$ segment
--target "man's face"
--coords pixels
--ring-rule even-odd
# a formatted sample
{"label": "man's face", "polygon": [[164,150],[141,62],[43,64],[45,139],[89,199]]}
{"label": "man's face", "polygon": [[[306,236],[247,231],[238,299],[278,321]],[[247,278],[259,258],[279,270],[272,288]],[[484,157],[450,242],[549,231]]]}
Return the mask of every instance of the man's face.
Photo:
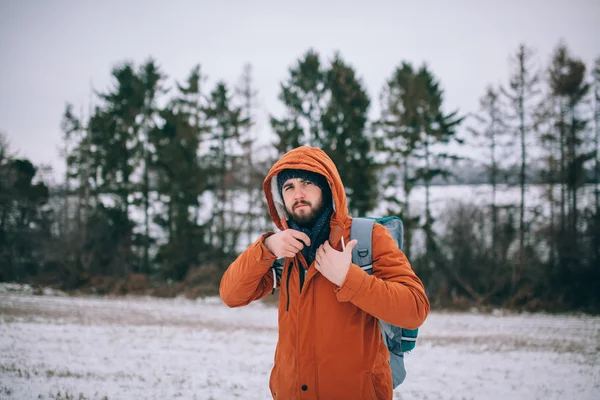
{"label": "man's face", "polygon": [[316,185],[309,181],[298,178],[294,178],[286,180],[282,187],[282,194],[285,206],[287,212],[298,225],[305,227],[311,227],[321,212],[323,208],[322,190]]}

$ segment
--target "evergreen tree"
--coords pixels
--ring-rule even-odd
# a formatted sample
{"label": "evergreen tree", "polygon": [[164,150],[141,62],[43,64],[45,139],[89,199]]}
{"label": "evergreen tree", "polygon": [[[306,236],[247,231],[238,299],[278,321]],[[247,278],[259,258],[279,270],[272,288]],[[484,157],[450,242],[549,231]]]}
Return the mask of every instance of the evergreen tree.
{"label": "evergreen tree", "polygon": [[462,143],[456,134],[456,129],[463,119],[462,117],[457,117],[457,111],[446,114],[442,111],[443,99],[443,92],[439,84],[425,64],[420,69],[415,78],[421,97],[414,100],[416,106],[414,110],[420,133],[417,143],[417,149],[416,156],[425,162],[415,173],[417,179],[422,180],[425,186],[425,222],[423,226],[426,241],[425,266],[430,267],[433,260],[440,255],[436,248],[437,246],[433,229],[434,220],[431,213],[430,194],[430,187],[434,177],[448,178],[451,174],[450,170],[443,165],[445,161],[459,158],[443,151],[443,146],[453,142]]}
{"label": "evergreen tree", "polygon": [[241,117],[242,110],[238,107],[233,106],[231,97],[224,82],[219,82],[211,93],[209,103],[206,110],[207,121],[210,132],[208,137],[210,149],[210,154],[206,157],[210,166],[211,188],[215,195],[211,227],[214,234],[210,241],[219,252],[214,257],[223,268],[236,250],[239,237],[242,232],[237,216],[240,214],[234,209],[234,198],[233,193],[241,187],[241,183],[236,181],[236,172],[241,152],[239,144],[240,131],[249,121]]}
{"label": "evergreen tree", "polygon": [[321,117],[326,106],[326,73],[323,69],[318,53],[311,49],[305,53],[289,71],[290,75],[289,79],[281,84],[281,91],[279,98],[286,107],[286,116],[280,119],[271,117],[271,124],[278,138],[276,148],[281,155],[294,148],[303,145],[319,146],[322,135]]}
{"label": "evergreen tree", "polygon": [[585,151],[586,144],[584,137],[587,121],[582,113],[581,106],[590,89],[590,85],[585,80],[585,64],[581,61],[571,57],[566,45],[559,45],[553,55],[552,64],[549,70],[549,81],[552,94],[558,103],[559,111],[558,125],[561,139],[561,147],[565,150],[561,151],[562,183],[566,189],[566,205],[561,205],[562,209],[566,211],[561,228],[561,240],[564,244],[561,248],[561,255],[562,275],[569,274],[565,268],[569,266],[570,271],[580,269],[580,255],[581,251],[580,234],[581,230],[579,216],[581,211],[578,202],[578,191],[585,183],[585,163],[594,157],[593,153]]}
{"label": "evergreen tree", "polygon": [[138,260],[133,256],[132,240],[134,223],[130,220],[130,207],[133,202],[136,189],[133,178],[135,167],[140,164],[140,144],[138,140],[140,128],[138,118],[144,106],[144,83],[135,72],[132,64],[126,63],[113,69],[112,73],[116,84],[114,88],[106,93],[101,93],[100,97],[104,104],[96,109],[90,120],[91,145],[95,148],[95,167],[98,172],[99,189],[103,194],[111,196],[115,205],[105,207],[107,218],[115,218],[113,226],[119,226],[118,234],[119,260],[111,265],[116,273],[130,272],[132,265],[136,265]]}
{"label": "evergreen tree", "polygon": [[[546,197],[548,201],[550,216],[548,231],[548,235],[550,243],[549,248],[549,266],[556,266],[558,258],[558,248],[561,244],[556,242],[559,240],[556,207],[558,201],[556,198],[556,187],[560,189],[561,194],[564,193],[563,186],[561,179],[560,156],[562,147],[561,142],[562,137],[558,133],[556,128],[560,125],[556,122],[561,114],[556,111],[557,107],[556,100],[549,92],[545,97],[536,114],[534,127],[539,136],[540,146],[544,153],[541,160],[544,166],[540,174],[541,181],[547,185]],[[560,226],[563,227],[564,219],[562,214]]]}
{"label": "evergreen tree", "polygon": [[426,65],[422,66],[419,70],[415,70],[410,63],[403,62],[395,71],[387,82],[382,96],[384,100],[382,119],[379,124],[383,130],[382,144],[381,149],[387,158],[387,165],[392,171],[391,180],[386,181],[388,186],[392,185],[398,169],[403,169],[403,179],[405,202],[403,217],[407,223],[407,251],[410,252],[414,219],[409,214],[408,201],[410,193],[416,182],[421,181],[425,186],[425,220],[423,227],[426,237],[426,253],[425,266],[429,265],[436,246],[432,227],[434,222],[430,208],[430,186],[433,179],[439,176],[446,177],[450,175],[449,170],[443,166],[443,161],[457,158],[443,151],[443,146],[454,141],[459,142],[456,135],[456,128],[463,120],[457,116],[457,112],[445,114],[442,109],[443,101],[443,91]]}
{"label": "evergreen tree", "polygon": [[141,165],[140,165],[142,177],[140,197],[136,196],[142,204],[144,217],[144,232],[140,237],[141,244],[143,255],[140,272],[146,273],[150,271],[150,246],[152,242],[150,235],[150,213],[151,193],[157,191],[150,184],[150,176],[152,167],[152,154],[155,150],[151,145],[149,137],[150,132],[155,128],[159,110],[157,104],[158,96],[166,91],[162,86],[162,82],[165,78],[153,59],[150,59],[141,67],[138,75],[142,85],[143,95],[143,105],[140,111],[140,117],[137,141],[139,146]]}
{"label": "evergreen tree", "polygon": [[48,187],[43,182],[37,181],[39,169],[26,159],[15,158],[11,155],[6,137],[0,133],[0,259],[2,263],[0,270],[0,281],[18,281],[39,273],[44,262],[41,243],[50,236],[44,221],[44,212],[43,207],[48,203],[49,193]]}
{"label": "evergreen tree", "polygon": [[519,221],[519,263],[513,267],[511,282],[513,293],[516,289],[519,277],[525,266],[525,236],[526,230],[525,213],[526,205],[525,201],[526,175],[528,161],[527,152],[527,140],[533,134],[532,121],[535,111],[530,103],[536,100],[539,90],[540,75],[537,70],[533,70],[530,64],[534,53],[524,45],[520,45],[513,60],[514,69],[511,75],[508,89],[502,88],[502,92],[508,100],[512,112],[511,119],[516,122],[515,132],[520,144],[520,166],[519,181],[521,193]]}
{"label": "evergreen tree", "polygon": [[595,156],[594,179],[595,191],[594,189],[595,203],[595,224],[593,245],[594,247],[594,262],[597,266],[600,262],[600,146],[600,63],[600,56],[595,61],[592,71],[593,87],[593,98],[594,110],[593,114],[594,122],[594,146]]}
{"label": "evergreen tree", "polygon": [[257,106],[257,92],[254,87],[252,68],[251,64],[246,64],[236,90],[236,95],[240,103],[240,107],[242,112],[241,116],[247,123],[241,128],[239,142],[243,150],[242,167],[239,171],[240,176],[239,179],[243,183],[246,196],[247,210],[245,216],[246,224],[246,240],[248,245],[254,241],[257,234],[261,229],[261,224],[260,222],[262,213],[257,204],[260,204],[262,196],[262,176],[257,169],[255,154],[257,153],[258,147],[256,141],[257,137],[255,133],[256,123],[255,110]]}
{"label": "evergreen tree", "polygon": [[369,97],[353,68],[344,62],[338,52],[331,63],[326,76],[326,86],[329,100],[321,118],[323,133],[316,142],[331,158],[337,167],[348,194],[350,213],[357,215],[365,215],[376,206],[378,197],[375,164],[371,147],[372,140],[367,129],[368,110],[370,105]]}
{"label": "evergreen tree", "polygon": [[493,255],[493,260],[499,260],[500,256],[503,252],[499,251],[498,246],[497,239],[499,235],[498,224],[497,189],[499,181],[500,164],[498,147],[503,145],[501,138],[505,132],[506,128],[500,96],[498,91],[490,86],[486,89],[485,95],[480,98],[480,114],[476,115],[476,119],[482,127],[481,131],[470,129],[476,136],[480,136],[484,138],[483,146],[488,148],[489,162],[485,164],[488,174],[488,181],[492,187],[492,191],[490,204],[492,224],[491,233],[491,244]]}
{"label": "evergreen tree", "polygon": [[302,145],[309,145],[321,148],[329,155],[336,164],[347,191],[350,212],[360,215],[364,215],[375,206],[378,195],[375,174],[375,167],[371,146],[372,140],[367,129],[367,119],[370,100],[367,93],[353,68],[344,62],[340,54],[336,54],[329,66],[323,66],[317,53],[310,49],[290,71],[290,78],[281,85],[280,99],[286,108],[286,114],[282,119],[271,118],[271,124],[278,137],[276,147],[280,154]]}
{"label": "evergreen tree", "polygon": [[157,186],[160,200],[165,206],[167,212],[155,214],[154,221],[166,231],[166,243],[160,246],[156,259],[165,277],[178,280],[182,279],[190,268],[199,263],[200,259],[210,254],[205,243],[203,227],[198,225],[200,205],[199,198],[206,189],[207,174],[202,167],[198,154],[203,135],[205,131],[203,109],[204,105],[202,89],[203,77],[198,66],[194,66],[184,85],[177,84],[179,94],[160,113],[161,123],[150,132],[150,142],[155,150],[152,161],[156,175]]}
{"label": "evergreen tree", "polygon": [[[382,113],[377,125],[382,132],[378,142],[378,150],[384,155],[385,161],[383,165],[384,180],[382,185],[384,192],[392,192],[383,198],[387,203],[392,204],[392,208],[388,209],[388,213],[400,215],[404,223],[405,231],[405,239],[404,250],[408,257],[411,258],[413,233],[419,222],[419,217],[410,215],[410,195],[415,186],[416,180],[414,173],[415,154],[420,133],[420,129],[414,110],[410,108],[411,100],[417,98],[418,90],[415,79],[415,71],[411,63],[403,62],[393,73],[384,86],[381,97],[382,101]],[[402,187],[404,201],[400,200],[396,194],[395,188]],[[394,208],[394,204],[400,208]]]}

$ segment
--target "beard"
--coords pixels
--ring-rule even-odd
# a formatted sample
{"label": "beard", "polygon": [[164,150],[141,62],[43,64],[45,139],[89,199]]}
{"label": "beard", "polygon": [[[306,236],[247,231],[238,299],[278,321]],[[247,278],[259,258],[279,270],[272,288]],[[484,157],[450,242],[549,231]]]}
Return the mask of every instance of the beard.
{"label": "beard", "polygon": [[[311,228],[316,220],[324,209],[324,204],[322,198],[314,204],[304,200],[299,201],[294,203],[291,210],[286,206],[286,210],[291,219],[300,226],[304,228]],[[299,204],[305,205],[307,207],[296,208]]]}

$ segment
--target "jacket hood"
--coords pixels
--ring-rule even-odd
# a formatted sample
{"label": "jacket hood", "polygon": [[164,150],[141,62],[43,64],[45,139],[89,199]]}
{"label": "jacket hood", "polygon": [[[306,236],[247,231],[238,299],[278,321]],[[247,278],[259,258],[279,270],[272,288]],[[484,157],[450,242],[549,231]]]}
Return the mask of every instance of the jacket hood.
{"label": "jacket hood", "polygon": [[287,153],[273,165],[263,183],[263,188],[269,208],[271,218],[278,228],[281,230],[287,229],[287,223],[288,215],[285,209],[283,199],[278,191],[277,180],[277,176],[283,169],[299,169],[311,171],[323,175],[326,179],[331,188],[334,211],[332,217],[332,224],[343,226],[348,216],[347,201],[344,187],[337,169],[334,163],[325,152],[317,148],[307,146],[303,146],[292,150]]}

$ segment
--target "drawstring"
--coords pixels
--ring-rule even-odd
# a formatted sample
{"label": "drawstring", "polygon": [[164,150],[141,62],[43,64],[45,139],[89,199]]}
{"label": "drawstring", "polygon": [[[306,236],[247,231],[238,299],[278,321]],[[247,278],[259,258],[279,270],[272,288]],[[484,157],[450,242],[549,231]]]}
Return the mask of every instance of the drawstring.
{"label": "drawstring", "polygon": [[290,262],[288,265],[288,272],[286,280],[286,284],[287,300],[286,311],[289,311],[290,298],[289,289],[289,283],[291,275],[292,265],[293,267],[293,262]]}
{"label": "drawstring", "polygon": [[277,287],[277,276],[275,267],[272,267],[271,269],[273,273],[273,288],[271,293],[272,295],[274,294]]}

